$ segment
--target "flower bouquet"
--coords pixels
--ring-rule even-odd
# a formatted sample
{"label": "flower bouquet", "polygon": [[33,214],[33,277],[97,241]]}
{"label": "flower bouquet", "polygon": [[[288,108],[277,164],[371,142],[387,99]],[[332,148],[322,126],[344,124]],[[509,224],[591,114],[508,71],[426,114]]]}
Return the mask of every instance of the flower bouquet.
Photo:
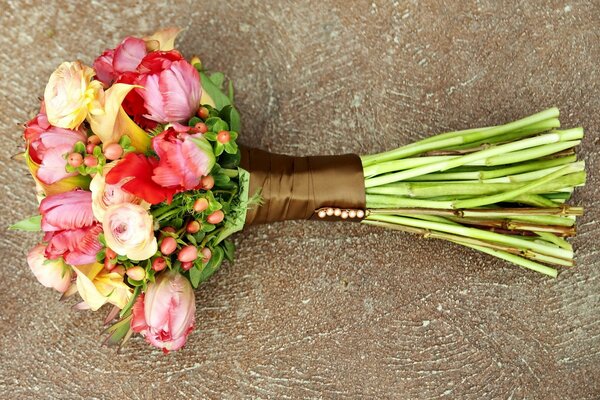
{"label": "flower bouquet", "polygon": [[225,261],[233,262],[235,248],[228,237],[248,225],[296,219],[314,219],[357,222],[455,242],[546,275],[557,276],[557,268],[573,266],[573,248],[566,239],[575,235],[575,220],[583,208],[566,205],[575,187],[585,184],[585,165],[573,153],[583,136],[582,128],[561,130],[556,107],[503,125],[440,134],[381,154],[295,157],[239,146],[240,116],[233,103],[233,85],[220,73],[208,74],[197,57],[188,62],[173,46],[178,29],[167,29],[145,38],[127,37],[116,48],[103,52],[90,67],[78,62],[65,62],[54,71],[47,84],[39,113],[25,125],[23,155],[36,184],[40,214],[12,225],[14,229],[43,232],[43,240],[28,253],[27,262],[39,282],[68,296],[78,293],[82,300],[75,308],[97,310],[106,304],[112,305],[106,318],[108,344],[122,343],[135,332],[166,352],[182,348],[195,322],[194,289],[213,274]]}

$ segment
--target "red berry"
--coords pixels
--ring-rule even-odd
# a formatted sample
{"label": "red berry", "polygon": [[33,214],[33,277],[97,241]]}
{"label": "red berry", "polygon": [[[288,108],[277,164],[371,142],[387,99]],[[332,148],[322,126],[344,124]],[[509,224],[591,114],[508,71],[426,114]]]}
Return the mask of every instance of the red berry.
{"label": "red berry", "polygon": [[139,266],[135,266],[130,268],[126,270],[127,275],[132,279],[136,281],[140,281],[144,279],[146,275],[145,269]]}
{"label": "red berry", "polygon": [[193,207],[194,211],[198,213],[202,212],[208,208],[209,204],[207,199],[205,198],[199,198],[194,202]]}
{"label": "red berry", "polygon": [[230,140],[230,132],[228,131],[220,131],[217,135],[217,141],[223,144],[225,144],[229,142]]}
{"label": "red berry", "polygon": [[206,124],[202,122],[200,122],[195,125],[195,128],[198,132],[203,134],[207,132],[208,130],[208,128]]}
{"label": "red berry", "polygon": [[201,226],[199,222],[194,220],[187,224],[186,230],[187,232],[192,234],[196,233],[200,230]]}
{"label": "red berry", "polygon": [[200,107],[197,113],[197,114],[200,118],[204,119],[204,120],[208,118],[209,114],[209,110],[205,107]]}
{"label": "red berry", "polygon": [[179,251],[177,259],[182,262],[193,262],[198,256],[198,252],[196,247],[192,245],[188,245],[184,247]]}
{"label": "red berry", "polygon": [[207,221],[212,224],[217,224],[224,220],[224,214],[222,210],[218,210],[216,211],[215,211],[207,217]]}
{"label": "red berry", "polygon": [[215,182],[213,177],[209,175],[210,176],[205,176],[201,178],[201,184],[203,189],[208,190],[212,189],[214,186],[214,184]]}
{"label": "red berry", "polygon": [[106,270],[111,271],[118,265],[116,263],[112,263],[111,260],[107,256],[104,261],[104,266]]}
{"label": "red berry", "polygon": [[116,265],[112,270],[111,272],[115,272],[122,276],[126,275],[125,274],[125,269],[123,265]]}
{"label": "red berry", "polygon": [[187,271],[192,268],[193,264],[193,262],[189,261],[191,262],[182,262],[181,265],[182,269],[186,271]]}
{"label": "red berry", "polygon": [[207,247],[206,247],[201,250],[202,257],[203,255],[202,261],[203,263],[207,263],[211,258],[212,257],[212,253],[210,249]]}
{"label": "red berry", "polygon": [[113,259],[117,257],[117,255],[115,251],[107,247],[105,251],[105,257],[108,259]]}
{"label": "red berry", "polygon": [[87,141],[92,144],[97,145],[101,143],[101,142],[100,138],[96,135],[93,135],[89,137]]}
{"label": "red berry", "polygon": [[105,157],[109,160],[116,160],[120,158],[123,154],[123,148],[117,143],[112,143],[104,147],[104,153]]}
{"label": "red berry", "polygon": [[176,240],[172,237],[169,236],[164,238],[160,246],[160,250],[163,255],[169,255],[173,253],[176,249],[177,248],[177,244]]}
{"label": "red berry", "polygon": [[71,153],[68,157],[68,164],[75,168],[76,168],[82,165],[83,161],[83,158],[81,154],[77,153]]}
{"label": "red berry", "polygon": [[92,143],[88,143],[86,146],[86,153],[91,154],[93,154],[94,150],[96,146],[96,144]]}
{"label": "red berry", "polygon": [[98,161],[97,158],[91,155],[87,155],[84,159],[84,164],[88,167],[93,167],[98,165]]}
{"label": "red berry", "polygon": [[154,259],[152,263],[152,269],[157,272],[162,271],[166,266],[166,262],[164,258],[162,257],[158,257]]}
{"label": "red berry", "polygon": [[161,229],[163,232],[174,233],[176,232],[176,229],[175,228],[171,226],[166,226],[168,227],[165,227]]}

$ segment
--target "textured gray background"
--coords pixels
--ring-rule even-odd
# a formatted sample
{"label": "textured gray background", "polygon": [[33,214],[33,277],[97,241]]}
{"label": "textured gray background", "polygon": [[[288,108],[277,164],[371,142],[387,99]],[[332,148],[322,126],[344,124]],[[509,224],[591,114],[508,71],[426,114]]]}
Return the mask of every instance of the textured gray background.
{"label": "textured gray background", "polygon": [[[169,6],[140,1],[0,1],[0,129],[4,145],[0,147],[1,224],[0,258],[0,398],[297,398],[600,398],[599,243],[599,144],[600,5],[598,1],[319,1],[298,3],[279,1],[175,1]],[[185,54],[199,53],[207,66],[234,76],[245,127],[241,141],[275,151],[302,154],[381,151],[443,130],[502,123],[553,105],[561,106],[565,126],[584,125],[588,132],[580,153],[589,165],[589,184],[577,192],[575,201],[588,207],[575,242],[578,266],[552,280],[450,244],[350,224],[288,223],[252,228],[237,236],[238,262],[223,269],[197,292],[197,327],[183,351],[166,356],[136,338],[119,354],[98,344],[104,313],[74,312],[71,301],[59,304],[57,294],[38,285],[23,259],[38,237],[3,230],[8,224],[36,212],[32,184],[24,166],[9,159],[21,146],[19,124],[32,116],[49,74],[61,61],[79,58],[88,63],[107,46],[114,46],[124,35],[145,33],[169,24],[186,27],[178,44]]]}

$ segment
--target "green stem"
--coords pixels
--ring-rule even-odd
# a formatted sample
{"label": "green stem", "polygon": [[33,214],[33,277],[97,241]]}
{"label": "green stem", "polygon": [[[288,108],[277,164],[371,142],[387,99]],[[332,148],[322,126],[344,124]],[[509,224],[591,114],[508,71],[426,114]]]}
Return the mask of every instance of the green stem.
{"label": "green stem", "polygon": [[391,151],[362,157],[364,167],[373,164],[396,159],[403,158],[428,151],[445,148],[445,147],[461,145],[467,143],[483,140],[529,126],[550,119],[558,118],[560,111],[556,108],[551,108],[539,113],[502,125],[489,128],[467,130],[447,133],[428,138],[406,146],[401,147]]}
{"label": "green stem", "polygon": [[573,255],[571,251],[565,249],[553,247],[505,235],[473,228],[419,220],[403,217],[388,215],[369,215],[367,219],[426,229],[435,230],[454,234],[462,236],[494,242],[525,249],[531,250],[535,252],[563,259],[572,259]]}
{"label": "green stem", "polygon": [[577,163],[570,164],[544,177],[522,186],[521,188],[493,195],[465,200],[454,201],[453,208],[472,208],[497,203],[504,202],[523,194],[529,193],[534,189],[543,185],[555,179],[568,174],[582,171],[582,166]]}

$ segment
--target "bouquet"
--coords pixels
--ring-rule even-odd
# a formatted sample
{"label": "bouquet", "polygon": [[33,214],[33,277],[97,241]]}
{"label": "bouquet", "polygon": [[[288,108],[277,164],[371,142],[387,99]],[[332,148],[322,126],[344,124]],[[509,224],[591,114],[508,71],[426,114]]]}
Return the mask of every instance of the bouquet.
{"label": "bouquet", "polygon": [[36,185],[40,214],[14,224],[13,229],[44,232],[40,243],[28,252],[27,263],[41,284],[61,292],[65,298],[78,293],[82,300],[75,308],[97,310],[108,304],[106,343],[121,344],[135,332],[165,352],[181,349],[195,324],[194,289],[213,274],[225,261],[233,262],[235,247],[229,236],[248,225],[298,219],[350,221],[451,241],[480,251],[528,269],[555,277],[559,268],[573,266],[573,248],[566,239],[575,235],[575,220],[584,210],[566,204],[576,187],[585,183],[585,167],[573,151],[584,135],[581,128],[560,130],[559,111],[555,108],[503,125],[444,133],[379,154],[299,157],[280,155],[239,145],[240,116],[233,102],[233,84],[220,73],[207,73],[197,56],[188,61],[173,46],[178,29],[167,29],[144,38],[126,37],[116,48],[104,51],[89,67],[78,61],[62,63],[50,76],[38,114],[24,126],[24,157]]}

